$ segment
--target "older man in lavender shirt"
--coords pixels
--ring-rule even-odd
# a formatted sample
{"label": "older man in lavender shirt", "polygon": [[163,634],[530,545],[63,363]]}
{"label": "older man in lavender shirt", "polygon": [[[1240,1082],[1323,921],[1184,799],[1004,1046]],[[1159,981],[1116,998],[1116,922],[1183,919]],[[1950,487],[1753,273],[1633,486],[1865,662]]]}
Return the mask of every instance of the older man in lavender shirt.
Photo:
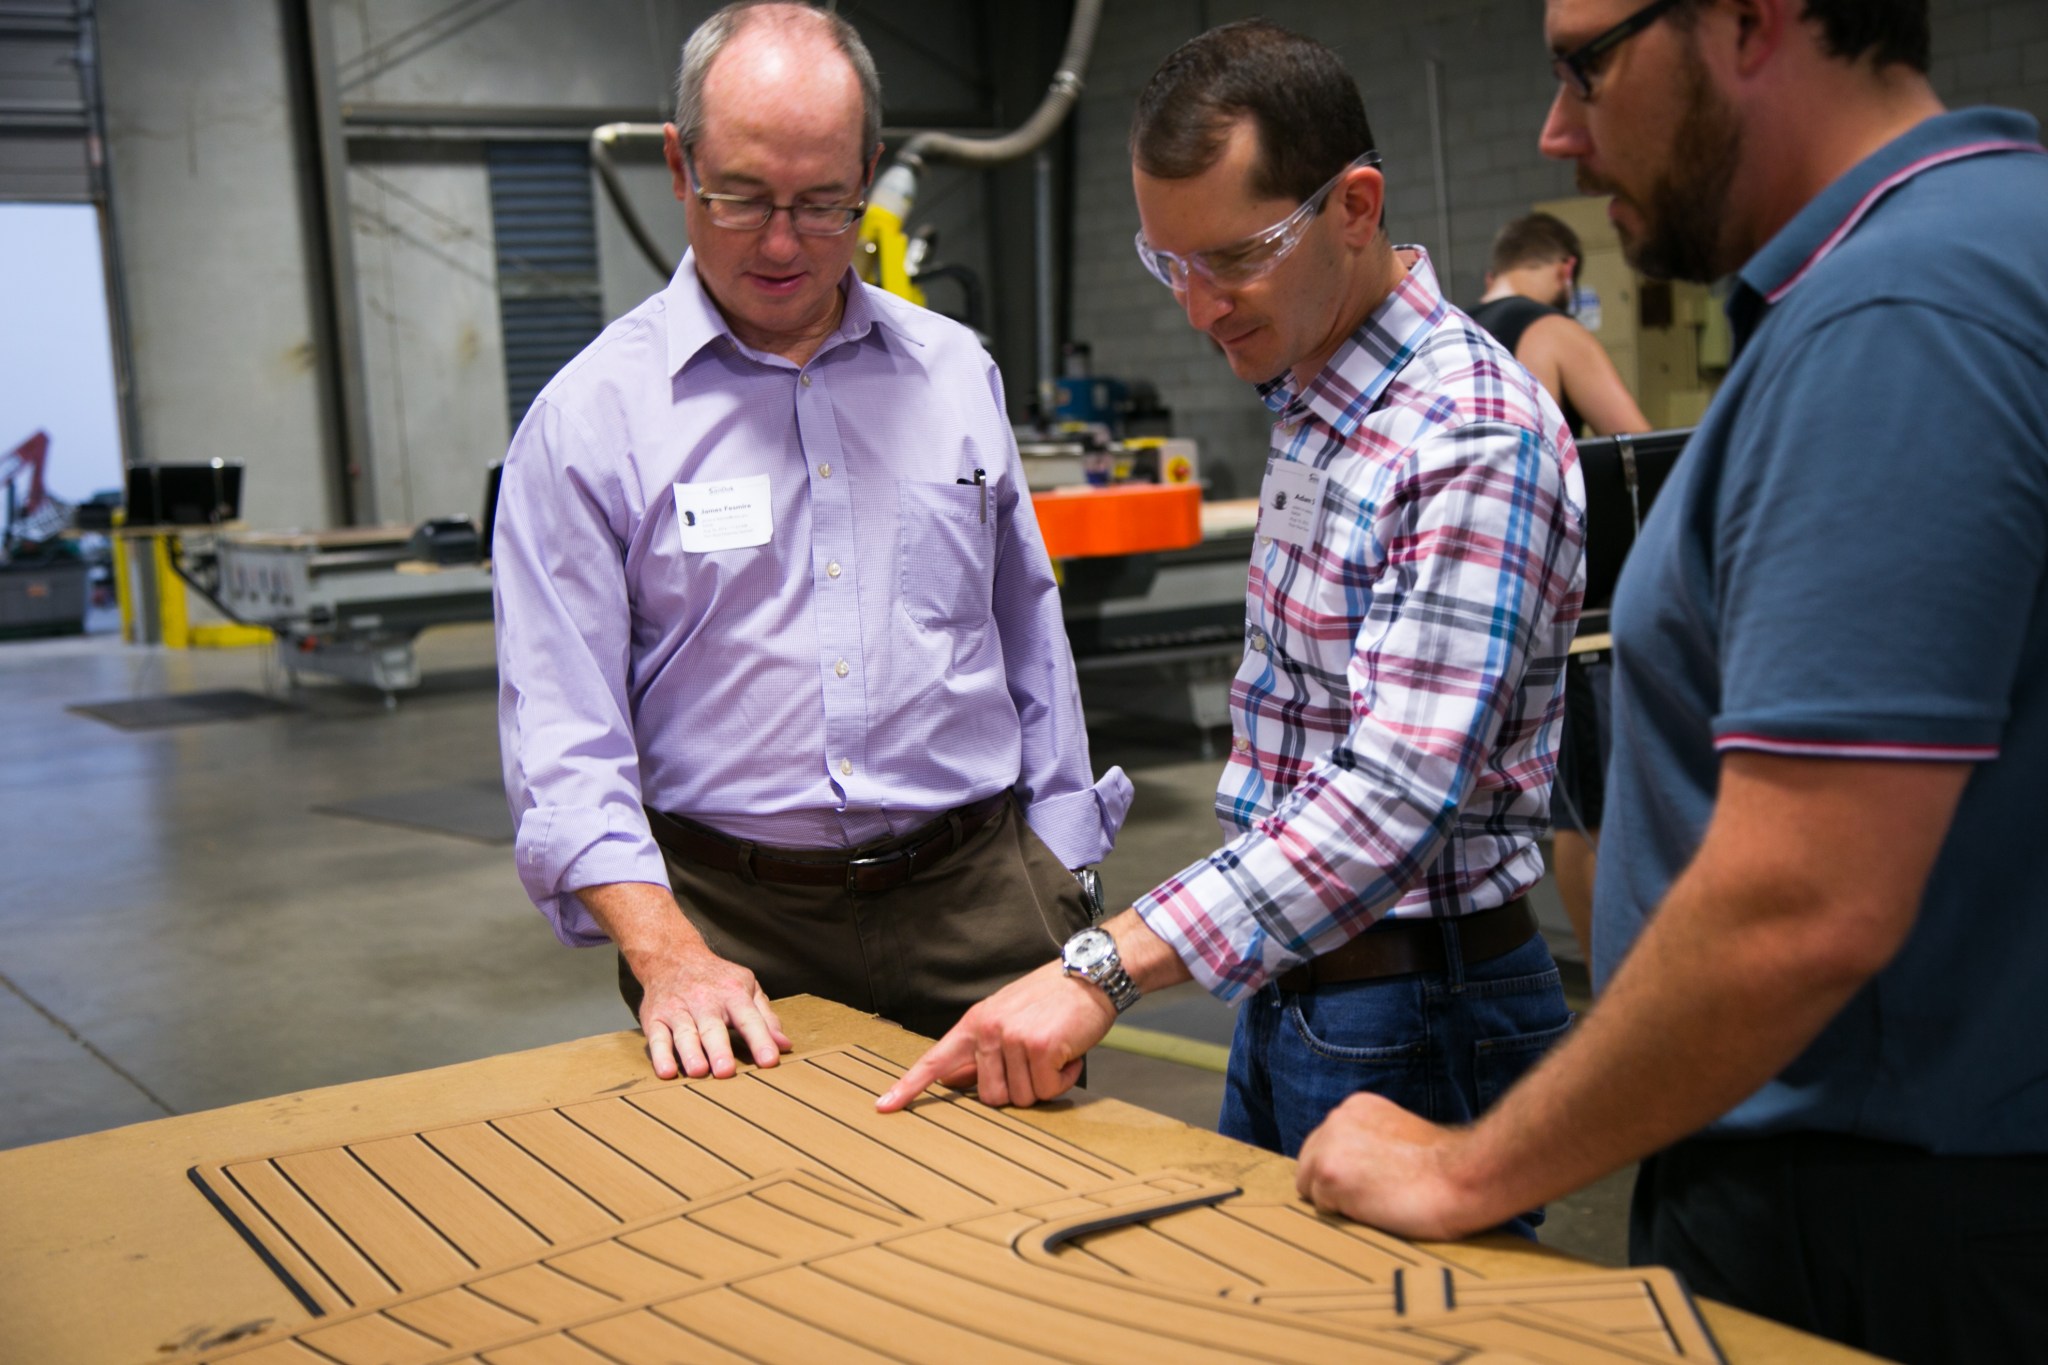
{"label": "older man in lavender shirt", "polygon": [[764,1066],[788,1045],[769,998],[799,992],[824,994],[936,1036],[989,989],[1031,968],[1091,917],[1076,876],[1110,848],[1132,794],[1120,769],[1094,782],[1056,585],[1030,508],[994,364],[966,329],[859,282],[850,269],[860,202],[879,155],[880,98],[872,60],[844,20],[805,5],[734,5],[708,19],[686,44],[666,151],[693,245],[668,287],[613,324],[540,393],[511,443],[494,536],[503,759],[523,884],[568,945],[617,944],[623,993],[637,1012],[657,1075],[732,1075],[736,1045]]}

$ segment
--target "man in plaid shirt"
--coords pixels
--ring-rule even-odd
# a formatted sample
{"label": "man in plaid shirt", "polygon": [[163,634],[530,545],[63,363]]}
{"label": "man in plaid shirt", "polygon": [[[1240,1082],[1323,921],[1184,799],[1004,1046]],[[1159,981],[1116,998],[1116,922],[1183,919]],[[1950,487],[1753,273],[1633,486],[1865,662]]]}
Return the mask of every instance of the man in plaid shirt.
{"label": "man in plaid shirt", "polygon": [[1583,490],[1562,415],[1525,369],[1444,299],[1424,252],[1391,244],[1381,224],[1384,186],[1357,87],[1327,48],[1255,20],[1204,33],[1167,59],[1141,97],[1132,137],[1142,259],[1276,413],[1248,591],[1247,650],[1232,689],[1234,741],[1216,804],[1229,843],[1141,898],[1131,910],[1070,940],[1065,956],[979,1005],[882,1102],[895,1109],[933,1080],[977,1083],[986,1102],[1032,1104],[1071,1086],[1083,1055],[1138,993],[1192,977],[1224,1000],[1242,1001],[1221,1130],[1290,1155],[1343,1098],[1366,1087],[1438,1121],[1468,1121],[1530,1065],[1570,1022],[1555,969],[1522,895],[1538,879],[1561,707],[1559,678],[1581,599]]}

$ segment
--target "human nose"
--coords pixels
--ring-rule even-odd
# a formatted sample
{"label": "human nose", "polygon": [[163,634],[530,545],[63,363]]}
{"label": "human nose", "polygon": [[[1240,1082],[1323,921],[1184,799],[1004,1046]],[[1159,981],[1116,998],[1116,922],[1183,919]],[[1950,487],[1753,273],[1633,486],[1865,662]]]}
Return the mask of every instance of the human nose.
{"label": "human nose", "polygon": [[793,206],[777,205],[771,209],[768,221],[761,229],[763,248],[771,255],[780,259],[787,259],[802,249],[801,239],[795,228],[794,210]]}
{"label": "human nose", "polygon": [[1572,160],[1586,155],[1591,147],[1583,116],[1585,105],[1560,81],[1539,136],[1539,152],[1547,158],[1562,160]]}
{"label": "human nose", "polygon": [[1187,273],[1185,286],[1179,291],[1182,305],[1191,325],[1199,330],[1206,330],[1232,310],[1233,304],[1229,295],[1210,281],[1200,271],[1191,270]]}

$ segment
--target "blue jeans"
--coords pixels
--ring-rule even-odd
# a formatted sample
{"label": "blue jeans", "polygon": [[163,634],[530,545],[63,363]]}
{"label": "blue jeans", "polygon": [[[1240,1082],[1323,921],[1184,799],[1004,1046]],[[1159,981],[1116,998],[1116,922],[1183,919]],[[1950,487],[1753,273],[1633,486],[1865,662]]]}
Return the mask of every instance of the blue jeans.
{"label": "blue jeans", "polygon": [[[1447,970],[1340,984],[1296,994],[1269,983],[1242,1006],[1236,1025],[1219,1128],[1223,1134],[1291,1157],[1331,1110],[1353,1093],[1369,1090],[1437,1123],[1456,1124],[1473,1121],[1563,1036],[1572,1021],[1556,968],[1540,935],[1508,953],[1467,969],[1454,936],[1446,931]],[[1531,1238],[1543,1214],[1534,1209],[1502,1228]]]}

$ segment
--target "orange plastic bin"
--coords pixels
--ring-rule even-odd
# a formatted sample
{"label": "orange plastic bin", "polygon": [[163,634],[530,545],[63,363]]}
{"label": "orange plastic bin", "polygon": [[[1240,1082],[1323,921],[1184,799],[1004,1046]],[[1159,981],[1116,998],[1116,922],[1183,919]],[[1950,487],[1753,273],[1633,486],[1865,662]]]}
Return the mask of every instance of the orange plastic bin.
{"label": "orange plastic bin", "polygon": [[1172,485],[1133,484],[1107,487],[1077,486],[1032,494],[1035,512],[1048,551],[1054,559],[1146,553],[1188,547],[1201,542],[1201,488],[1196,484]]}

